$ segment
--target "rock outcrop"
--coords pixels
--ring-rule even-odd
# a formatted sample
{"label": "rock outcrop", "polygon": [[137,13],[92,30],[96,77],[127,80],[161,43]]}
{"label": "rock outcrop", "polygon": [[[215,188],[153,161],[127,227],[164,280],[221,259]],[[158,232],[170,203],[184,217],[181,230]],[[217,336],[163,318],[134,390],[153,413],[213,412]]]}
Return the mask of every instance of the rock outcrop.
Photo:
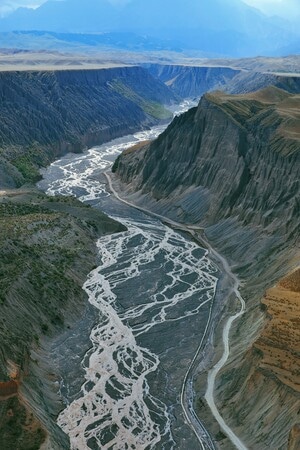
{"label": "rock outcrop", "polygon": [[[181,222],[203,226],[207,237],[218,250],[225,255],[242,281],[242,292],[247,304],[247,313],[233,326],[230,359],[217,380],[216,401],[226,421],[251,449],[288,449],[288,442],[297,442],[297,427],[299,423],[299,325],[295,314],[297,293],[289,293],[283,280],[274,291],[268,291],[266,303],[269,311],[259,305],[263,293],[299,263],[299,181],[300,153],[300,97],[274,87],[270,87],[256,93],[235,96],[217,92],[204,95],[198,107],[175,119],[158,139],[139,148],[124,152],[114,164],[115,183],[120,183],[129,200]],[[264,329],[264,324],[270,314],[274,317]],[[226,439],[220,446],[229,449]]]}

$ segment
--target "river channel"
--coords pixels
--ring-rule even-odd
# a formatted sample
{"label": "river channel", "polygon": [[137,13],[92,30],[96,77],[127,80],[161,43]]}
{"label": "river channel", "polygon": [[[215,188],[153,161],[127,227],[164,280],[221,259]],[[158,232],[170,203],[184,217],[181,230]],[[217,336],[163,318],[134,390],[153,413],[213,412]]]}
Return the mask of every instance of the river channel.
{"label": "river channel", "polygon": [[[61,355],[60,364],[62,368],[61,393],[66,406],[59,416],[58,424],[70,438],[72,450],[101,449],[123,450],[128,449],[201,449],[199,441],[187,424],[181,404],[181,391],[185,376],[204,334],[215,294],[218,278],[218,270],[207,256],[207,251],[199,247],[188,235],[174,230],[158,219],[121,202],[109,192],[103,175],[121,151],[141,141],[156,138],[166,126],[158,126],[90,149],[81,154],[68,154],[45,169],[39,187],[51,195],[73,195],[99,209],[126,226],[128,230],[118,234],[103,236],[97,243],[100,264],[89,275],[83,287],[87,293],[94,315],[93,321],[87,322],[77,337],[75,348],[80,348],[81,343],[89,339],[89,349],[80,361],[74,356],[71,369],[68,359],[70,352]],[[75,395],[70,389],[74,376],[71,371],[79,371],[80,385]],[[183,111],[190,104],[186,103],[178,108],[176,113]],[[63,352],[65,348],[62,344],[58,351]]]}

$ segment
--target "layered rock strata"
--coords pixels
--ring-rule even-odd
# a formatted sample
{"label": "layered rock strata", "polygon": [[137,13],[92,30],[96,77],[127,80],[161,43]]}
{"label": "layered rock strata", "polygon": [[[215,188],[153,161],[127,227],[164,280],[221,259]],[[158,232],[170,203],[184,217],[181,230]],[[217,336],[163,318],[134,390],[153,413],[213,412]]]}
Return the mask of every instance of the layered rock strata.
{"label": "layered rock strata", "polygon": [[38,174],[36,168],[47,164],[56,157],[71,151],[80,151],[88,146],[92,146],[171,118],[171,113],[165,110],[162,105],[175,101],[175,96],[163,83],[153,77],[145,70],[139,67],[123,67],[98,70],[68,70],[40,72],[0,72],[0,186],[19,186],[26,181],[36,181]]}
{"label": "layered rock strata", "polygon": [[[259,61],[251,67],[250,60],[232,61],[220,60],[220,67],[217,66],[217,61],[213,61],[211,65],[204,66],[182,65],[171,65],[149,64],[145,66],[150,73],[155,77],[166,84],[174,93],[184,97],[201,97],[205,92],[221,89],[229,93],[239,94],[252,92],[266,87],[270,85],[286,90],[292,93],[300,93],[300,74],[294,73],[285,73],[277,74],[264,71],[264,66],[259,71]],[[299,71],[296,63],[296,72]],[[268,67],[269,72],[271,67]]]}
{"label": "layered rock strata", "polygon": [[200,67],[194,66],[149,64],[145,66],[152,75],[162,81],[175,93],[184,98],[189,97],[187,98],[199,97],[208,91],[223,87],[240,73],[240,70],[228,67],[214,67],[206,66]]}

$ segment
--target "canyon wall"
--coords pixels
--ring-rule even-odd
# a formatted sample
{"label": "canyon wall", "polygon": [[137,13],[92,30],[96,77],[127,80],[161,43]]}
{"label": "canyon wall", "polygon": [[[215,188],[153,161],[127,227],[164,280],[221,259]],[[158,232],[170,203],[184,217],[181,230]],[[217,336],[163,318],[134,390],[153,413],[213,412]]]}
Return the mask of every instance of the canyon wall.
{"label": "canyon wall", "polygon": [[[292,294],[283,295],[281,304],[260,303],[265,290],[299,264],[299,229],[300,97],[274,87],[270,87],[258,92],[235,96],[219,92],[204,95],[197,107],[176,118],[159,138],[141,148],[126,151],[117,159],[113,168],[115,183],[119,183],[129,200],[181,222],[203,226],[207,237],[213,246],[226,257],[242,281],[242,293],[247,303],[247,311],[233,327],[231,339],[231,355],[227,365],[218,378],[216,388],[216,401],[225,419],[249,448],[264,450],[293,448],[291,442],[298,442],[299,406],[299,357],[297,348],[291,347],[290,343],[298,334],[294,313],[285,314],[284,309],[295,311],[295,300]],[[232,448],[227,440],[220,438],[220,448]],[[275,316],[270,325],[264,328],[268,316]],[[285,303],[286,296],[291,297],[291,303]],[[293,324],[288,333],[289,323]]]}
{"label": "canyon wall", "polygon": [[202,67],[178,65],[169,65],[149,64],[145,66],[150,73],[155,77],[166,84],[173,92],[182,97],[185,98],[199,97],[208,91],[220,88],[224,86],[240,72],[240,70],[227,67]]}
{"label": "canyon wall", "polygon": [[209,91],[222,90],[228,93],[238,94],[252,92],[266,87],[270,85],[286,90],[292,93],[300,93],[300,78],[299,74],[294,74],[284,73],[280,74],[264,72],[258,70],[258,60],[253,68],[246,68],[249,64],[248,60],[235,62],[235,67],[226,66],[226,60],[220,62],[220,66],[212,65],[208,66],[176,65],[171,65],[149,64],[144,67],[155,77],[166,84],[174,93],[183,97],[199,97]]}
{"label": "canyon wall", "polygon": [[287,91],[291,93],[300,93],[300,74],[283,74],[265,73],[253,71],[242,71],[233,78],[233,79],[228,82],[224,90],[229,93],[238,94],[252,92],[266,87],[271,85],[276,87]]}
{"label": "canyon wall", "polygon": [[71,151],[77,151],[141,129],[171,118],[171,113],[161,105],[173,103],[177,99],[168,87],[141,68],[133,66],[98,70],[76,70],[17,72],[0,72],[0,113],[1,117],[0,130],[0,186],[20,186],[26,181],[35,181],[38,177],[37,167],[45,166],[56,157]]}

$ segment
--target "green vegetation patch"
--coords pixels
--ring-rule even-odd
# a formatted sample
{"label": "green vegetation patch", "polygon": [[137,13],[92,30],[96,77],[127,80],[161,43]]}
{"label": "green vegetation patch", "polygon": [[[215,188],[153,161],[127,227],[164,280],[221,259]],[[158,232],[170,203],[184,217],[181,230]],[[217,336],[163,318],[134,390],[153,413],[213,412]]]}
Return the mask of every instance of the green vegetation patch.
{"label": "green vegetation patch", "polygon": [[33,164],[29,157],[26,155],[27,156],[22,156],[14,160],[13,164],[19,171],[27,182],[36,183],[41,177],[37,167]]}
{"label": "green vegetation patch", "polygon": [[36,143],[28,149],[25,149],[24,153],[14,158],[11,162],[18,170],[21,174],[26,182],[35,183],[41,179],[41,176],[39,172],[39,168],[47,165],[50,161],[44,150],[40,148]]}
{"label": "green vegetation patch", "polygon": [[[83,300],[83,294],[80,281],[94,264],[94,240],[96,236],[95,232],[84,219],[78,218],[61,211],[55,211],[48,207],[48,202],[53,205],[45,195],[27,191],[16,191],[0,201],[0,341],[5,359],[9,358],[17,364],[21,364],[27,349],[33,341],[39,342],[36,336],[51,333],[57,328],[61,328],[64,323],[64,314],[74,301],[74,308],[79,307]],[[63,205],[77,205],[76,201],[72,199],[67,200],[58,198],[55,203]],[[88,212],[89,208],[81,207]]]}
{"label": "green vegetation patch", "polygon": [[39,205],[29,204],[18,204],[11,202],[6,202],[4,203],[0,203],[0,216],[1,218],[13,216],[27,216],[33,214],[52,214],[53,212]]}
{"label": "green vegetation patch", "polygon": [[172,118],[172,113],[165,108],[164,106],[159,103],[146,100],[133,91],[133,90],[124,84],[119,80],[113,80],[110,84],[111,88],[126,98],[130,100],[136,104],[147,114],[159,120],[166,120]]}

